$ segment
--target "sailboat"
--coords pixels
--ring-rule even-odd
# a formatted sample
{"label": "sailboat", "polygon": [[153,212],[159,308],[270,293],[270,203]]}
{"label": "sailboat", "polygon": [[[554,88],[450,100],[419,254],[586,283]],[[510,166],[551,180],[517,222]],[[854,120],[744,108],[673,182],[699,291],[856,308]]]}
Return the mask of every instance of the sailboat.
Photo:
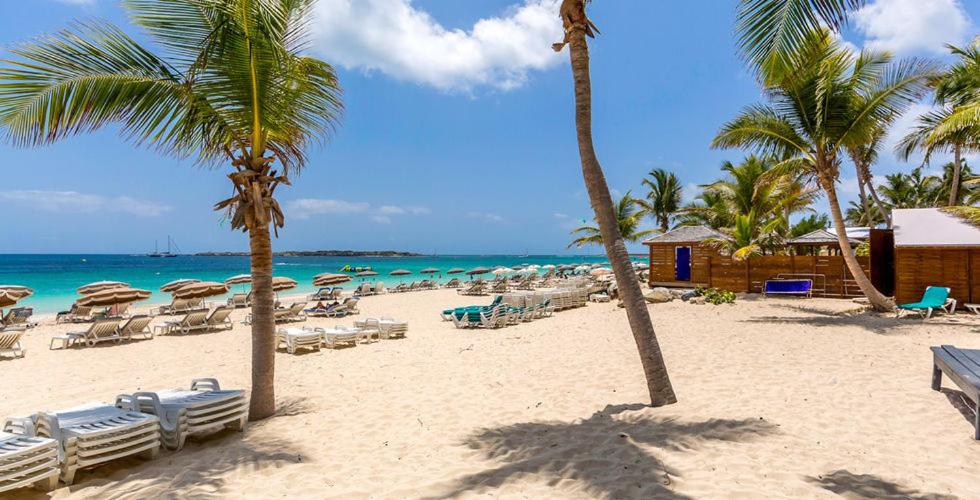
{"label": "sailboat", "polygon": [[172,250],[176,248],[179,253],[179,249],[176,244],[168,234],[167,239],[167,250],[164,252],[160,252],[158,247],[158,243],[159,242],[155,241],[155,248],[153,253],[148,254],[149,257],[160,258],[165,258],[176,257],[179,255]]}

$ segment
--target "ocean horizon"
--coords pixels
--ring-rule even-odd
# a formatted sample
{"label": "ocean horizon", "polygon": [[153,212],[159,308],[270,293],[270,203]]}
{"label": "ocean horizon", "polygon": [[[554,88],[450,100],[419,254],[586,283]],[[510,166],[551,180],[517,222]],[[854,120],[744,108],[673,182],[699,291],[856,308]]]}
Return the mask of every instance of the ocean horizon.
{"label": "ocean horizon", "polygon": [[[0,254],[0,284],[27,286],[34,289],[35,294],[17,305],[33,307],[37,313],[50,313],[68,309],[77,297],[76,288],[89,283],[106,280],[127,282],[134,287],[152,291],[153,295],[144,305],[170,303],[171,295],[159,291],[160,286],[174,280],[188,278],[220,282],[231,276],[250,273],[249,258],[245,256],[207,256],[187,255],[165,258],[126,254]],[[341,257],[283,256],[274,258],[273,275],[291,278],[300,283],[297,288],[283,292],[284,296],[315,292],[312,276],[328,272],[340,272],[344,266],[369,267],[380,274],[369,278],[356,278],[341,287],[351,290],[363,281],[382,282],[389,286],[425,279],[435,279],[442,283],[451,278],[444,273],[452,268],[509,267],[524,264],[588,264],[608,262],[606,255],[433,255],[386,257]],[[404,276],[389,276],[396,269],[409,270],[412,274]],[[418,272],[429,267],[442,271],[432,275],[423,275]],[[232,286],[231,293],[248,291],[249,285]],[[215,297],[209,300],[220,301],[225,297]],[[643,261],[639,256],[634,256],[633,261]]]}

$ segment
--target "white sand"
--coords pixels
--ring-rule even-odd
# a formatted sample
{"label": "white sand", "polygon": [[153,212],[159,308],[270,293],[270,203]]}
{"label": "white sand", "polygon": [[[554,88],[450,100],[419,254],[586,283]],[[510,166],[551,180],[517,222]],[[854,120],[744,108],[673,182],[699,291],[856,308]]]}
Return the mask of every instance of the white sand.
{"label": "white sand", "polygon": [[[963,315],[924,322],[869,315],[837,315],[854,304],[832,300],[744,299],[735,306],[697,306],[678,302],[650,307],[680,403],[661,409],[645,408],[645,387],[624,312],[613,304],[594,304],[531,323],[496,331],[458,331],[436,315],[444,307],[486,302],[490,299],[460,297],[450,290],[365,298],[360,318],[386,314],[411,322],[408,338],[302,355],[277,354],[277,389],[281,416],[251,426],[246,434],[230,432],[191,441],[180,453],[165,452],[155,461],[129,460],[78,474],[76,485],[55,491],[54,498],[242,497],[367,498],[483,497],[504,498],[650,498],[658,495],[701,498],[816,497],[914,497],[937,494],[980,499],[980,448],[954,394],[930,391],[931,345],[948,344],[980,349],[980,319]],[[0,362],[0,417],[114,398],[117,393],[185,385],[194,377],[217,377],[226,387],[247,387],[249,380],[249,332],[238,323],[233,331],[49,352],[48,340],[55,331],[84,328],[45,325],[29,331],[26,359]],[[311,325],[351,324],[353,318],[309,321]]]}

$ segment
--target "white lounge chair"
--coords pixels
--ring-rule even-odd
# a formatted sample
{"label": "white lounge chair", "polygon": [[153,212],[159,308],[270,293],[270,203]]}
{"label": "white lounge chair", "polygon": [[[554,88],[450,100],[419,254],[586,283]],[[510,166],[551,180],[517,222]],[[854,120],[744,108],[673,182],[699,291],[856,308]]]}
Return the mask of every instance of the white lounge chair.
{"label": "white lounge chair", "polygon": [[319,328],[315,328],[314,331],[321,334],[323,343],[326,347],[335,348],[342,344],[356,346],[357,342],[363,339],[367,340],[370,336],[370,332],[359,328],[350,329],[342,327],[331,328],[333,329]]}
{"label": "white lounge chair", "polygon": [[56,316],[56,323],[68,322],[70,323],[87,322],[93,320],[93,308],[89,306],[80,306],[74,302],[69,310],[60,312]]}
{"label": "white lounge chair", "polygon": [[298,349],[310,349],[318,351],[323,343],[323,337],[322,333],[309,328],[281,328],[277,330],[277,344],[276,348],[285,347],[289,354],[295,354]]}
{"label": "white lounge chair", "polygon": [[274,311],[274,319],[276,323],[297,322],[306,320],[306,314],[304,310],[306,303],[304,302],[296,302],[286,309],[278,309]]}
{"label": "white lounge chair", "polygon": [[35,436],[33,420],[9,419],[0,432],[0,493],[16,489],[33,486],[44,491],[54,490],[57,486],[60,472],[57,442],[53,439]]}
{"label": "white lounge chair", "polygon": [[362,321],[354,321],[354,327],[366,330],[376,330],[378,333],[378,337],[382,339],[405,338],[408,330],[408,322],[397,321],[391,318],[383,317],[381,318],[368,318]]}
{"label": "white lounge chair", "polygon": [[137,408],[140,412],[154,415],[158,418],[164,444],[168,449],[181,450],[190,435],[214,432],[229,427],[244,433],[248,417],[248,401],[243,390],[221,390],[218,381],[212,378],[194,379],[189,390],[176,389],[152,392],[148,391],[137,392],[131,395],[121,395],[117,397],[117,406]]}
{"label": "white lounge chair", "polygon": [[61,342],[61,348],[66,348],[73,345],[82,344],[91,347],[101,342],[112,341],[119,343],[124,339],[118,333],[119,320],[101,320],[91,324],[87,331],[81,332],[71,332],[64,335],[57,335],[52,337],[49,348],[53,349],[55,342]]}
{"label": "white lounge chair", "polygon": [[133,340],[133,338],[139,336],[146,339],[153,339],[153,333],[149,326],[153,319],[151,316],[143,315],[135,315],[117,326],[117,332],[120,337],[125,340]]}
{"label": "white lounge chair", "polygon": [[92,403],[84,406],[51,412],[40,412],[31,417],[35,425],[37,435],[50,438],[58,442],[60,463],[60,478],[66,485],[71,485],[78,470],[134,455],[140,455],[148,459],[156,458],[161,444],[158,417],[141,413],[132,408],[121,408],[103,403]]}
{"label": "white lounge chair", "polygon": [[243,308],[250,307],[251,303],[251,294],[236,293],[231,297],[227,300],[227,306],[235,308]]}
{"label": "white lounge chair", "polygon": [[0,357],[7,355],[11,355],[15,358],[22,358],[25,354],[25,350],[21,346],[20,341],[25,332],[25,327],[7,327],[0,331]]}
{"label": "white lounge chair", "polygon": [[222,306],[213,310],[209,313],[203,312],[195,312],[187,314],[185,317],[178,321],[169,322],[157,327],[165,333],[170,334],[175,333],[188,334],[192,332],[210,332],[230,329],[234,326],[229,317],[234,310],[234,308],[227,306]]}

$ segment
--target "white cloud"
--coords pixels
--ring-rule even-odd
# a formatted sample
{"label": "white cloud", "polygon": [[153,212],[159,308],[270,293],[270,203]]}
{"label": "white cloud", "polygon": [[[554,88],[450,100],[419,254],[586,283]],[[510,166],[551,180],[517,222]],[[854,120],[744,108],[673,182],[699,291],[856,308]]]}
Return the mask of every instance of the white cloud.
{"label": "white cloud", "polygon": [[55,0],[58,2],[71,5],[93,5],[96,0]]}
{"label": "white cloud", "polygon": [[553,216],[554,218],[559,219],[567,219],[568,217],[568,215],[563,213],[554,213]]}
{"label": "white cloud", "polygon": [[466,216],[470,218],[481,219],[487,222],[499,223],[505,220],[502,216],[495,214],[491,213],[479,212],[468,212]]}
{"label": "white cloud", "polygon": [[374,215],[369,218],[374,222],[380,224],[391,224],[392,222],[391,218],[387,216],[379,215]]}
{"label": "white cloud", "polygon": [[911,53],[925,51],[940,53],[945,53],[944,43],[959,43],[965,40],[971,29],[971,21],[958,0],[875,0],[853,14],[857,29],[865,35],[867,45],[871,48],[888,50],[897,53]]}
{"label": "white cloud", "polygon": [[172,210],[171,206],[150,201],[136,199],[127,196],[109,197],[72,191],[18,190],[0,192],[0,200],[14,204],[52,213],[74,213],[87,214],[109,212],[125,213],[143,217],[155,217]]}
{"label": "white cloud", "polygon": [[529,71],[546,70],[562,63],[566,56],[553,52],[551,45],[562,38],[562,26],[557,14],[559,0],[524,0],[524,4],[512,6],[502,16],[480,19],[468,30],[446,28],[410,0],[320,0],[316,7],[315,38],[314,49],[330,61],[347,67],[381,72],[396,78],[442,89],[468,91],[479,86],[505,90],[522,86],[527,80]]}
{"label": "white cloud", "polygon": [[286,208],[288,215],[301,219],[307,219],[315,215],[336,214],[346,214],[367,212],[370,208],[370,204],[362,202],[351,202],[342,200],[324,199],[299,199],[288,202]]}
{"label": "white cloud", "polygon": [[378,210],[379,213],[392,215],[393,214],[405,214],[406,210],[404,208],[396,206],[384,205],[386,206],[381,206]]}

